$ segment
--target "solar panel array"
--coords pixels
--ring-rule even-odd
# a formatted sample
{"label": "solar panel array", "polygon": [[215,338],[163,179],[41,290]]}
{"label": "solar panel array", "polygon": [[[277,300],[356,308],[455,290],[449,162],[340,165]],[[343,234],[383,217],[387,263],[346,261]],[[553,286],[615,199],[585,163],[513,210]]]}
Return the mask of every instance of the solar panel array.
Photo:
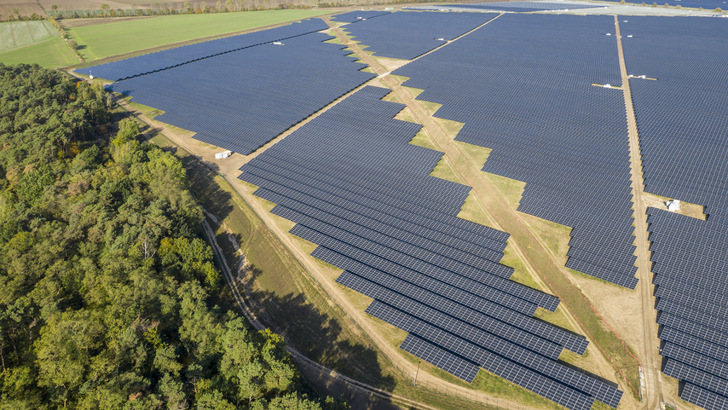
{"label": "solar panel array", "polygon": [[369,47],[366,51],[373,51],[376,56],[410,60],[444,44],[448,40],[458,37],[463,34],[494,18],[497,14],[485,13],[435,13],[413,12],[395,12],[348,26],[344,28],[353,35],[354,40]]}
{"label": "solar panel array", "polygon": [[660,6],[667,4],[671,6],[679,6],[687,8],[701,8],[710,10],[714,10],[716,8],[721,8],[726,11],[728,5],[728,1],[724,0],[667,0],[653,1],[651,2],[647,0],[626,0],[626,3],[639,4],[653,5],[653,3],[657,3]]}
{"label": "solar panel array", "polygon": [[382,11],[372,10],[370,11],[354,11],[341,14],[332,17],[331,20],[339,22],[351,23],[363,21],[391,13],[387,11]]}
{"label": "solar panel array", "polygon": [[133,97],[134,102],[164,110],[156,119],[198,133],[193,137],[210,144],[244,154],[248,154],[302,120],[372,78],[373,74],[360,71],[365,65],[354,62],[355,58],[346,56],[349,52],[342,49],[342,45],[322,42],[332,37],[319,33],[313,33],[287,40],[284,45],[266,44],[220,55],[170,69],[114,83],[108,88]]}
{"label": "solar panel array", "polygon": [[[654,81],[634,77],[630,82],[640,139],[646,191],[703,205],[709,218],[705,221],[649,207],[648,218],[659,322],[663,326],[659,337],[664,341],[665,373],[686,382],[680,397],[708,409],[724,409],[728,400],[728,343],[725,336],[728,326],[728,201],[728,88],[726,81],[728,74],[728,22],[724,19],[694,18],[632,17],[625,23],[620,22],[628,73],[659,79]],[[634,37],[624,37],[628,33]]]}
{"label": "solar panel array", "polygon": [[208,58],[258,45],[279,41],[327,29],[327,25],[323,20],[315,18],[281,27],[194,44],[156,52],[109,63],[79,69],[75,70],[80,73],[114,81],[118,81],[175,67]]}
{"label": "solar panel array", "polygon": [[465,123],[456,140],[492,149],[483,171],[527,182],[518,210],[572,227],[567,267],[633,289],[636,285],[628,141],[623,96],[620,90],[593,87],[591,83],[620,84],[620,78],[616,42],[604,33],[614,31],[614,18],[605,16],[533,15],[507,14],[463,38],[393,72],[410,78],[404,85],[425,90],[417,99],[443,104],[436,116]]}
{"label": "solar panel array", "polygon": [[467,3],[457,4],[453,4],[442,6],[434,6],[437,7],[443,7],[452,10],[465,10],[469,11],[473,9],[516,12],[527,12],[553,10],[573,10],[600,7],[597,5],[550,2],[513,1],[515,2],[501,2],[474,4]]}
{"label": "solar panel array", "polygon": [[589,410],[595,398],[616,408],[622,394],[616,387],[559,363],[557,359],[564,348],[583,355],[588,343],[584,338],[532,317],[538,307],[553,310],[558,306],[558,299],[509,280],[513,270],[499,263],[509,235],[456,217],[471,188],[428,175],[441,158],[443,153],[409,144],[421,126],[392,118],[405,106],[380,100],[391,90],[373,87],[365,87],[303,126],[243,166],[241,179],[258,186],[254,194],[277,204],[271,212],[297,223],[289,232],[318,245],[312,255],[344,270],[337,282],[374,299],[367,312],[410,333],[401,348],[467,381],[472,381],[481,367],[569,408]]}

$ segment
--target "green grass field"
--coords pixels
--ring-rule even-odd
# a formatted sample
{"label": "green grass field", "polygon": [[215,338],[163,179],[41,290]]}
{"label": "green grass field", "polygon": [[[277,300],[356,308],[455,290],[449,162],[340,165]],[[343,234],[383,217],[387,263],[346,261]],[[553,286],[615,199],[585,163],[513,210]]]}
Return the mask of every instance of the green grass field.
{"label": "green grass field", "polygon": [[3,52],[18,48],[42,41],[53,37],[57,37],[58,33],[52,25],[46,21],[19,21],[15,22],[10,22],[0,23],[0,52]]}
{"label": "green grass field", "polygon": [[45,21],[27,21],[23,22],[16,22],[0,23],[0,62],[7,64],[27,63],[31,64],[35,63],[48,68],[53,68],[75,64],[79,62],[74,53],[66,44],[52,25]]}
{"label": "green grass field", "polygon": [[271,10],[267,11],[241,12],[214,14],[161,16],[153,18],[125,21],[104,24],[74,27],[67,30],[70,36],[82,47],[80,52],[88,62],[112,56],[205,37],[241,31],[303,19],[332,12],[332,10]]}

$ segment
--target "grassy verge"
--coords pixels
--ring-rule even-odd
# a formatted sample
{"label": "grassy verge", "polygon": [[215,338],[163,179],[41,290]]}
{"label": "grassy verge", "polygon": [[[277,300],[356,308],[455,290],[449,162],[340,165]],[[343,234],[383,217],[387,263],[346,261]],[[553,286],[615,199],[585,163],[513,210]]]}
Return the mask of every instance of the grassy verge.
{"label": "grassy verge", "polygon": [[82,46],[80,52],[88,62],[112,56],[200,38],[248,30],[312,17],[333,12],[332,10],[269,10],[262,11],[191,15],[179,15],[163,16],[145,19],[136,19],[104,24],[73,27],[67,30],[72,39]]}

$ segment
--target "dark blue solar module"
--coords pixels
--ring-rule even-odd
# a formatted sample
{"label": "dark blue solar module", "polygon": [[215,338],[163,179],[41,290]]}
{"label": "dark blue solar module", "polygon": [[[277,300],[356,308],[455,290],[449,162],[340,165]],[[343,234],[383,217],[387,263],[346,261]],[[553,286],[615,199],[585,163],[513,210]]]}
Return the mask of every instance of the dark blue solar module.
{"label": "dark blue solar module", "polygon": [[332,17],[331,20],[333,21],[351,23],[363,21],[388,14],[391,12],[385,11],[381,11],[373,10],[371,11],[354,11],[341,14]]}
{"label": "dark blue solar module", "polygon": [[611,385],[560,364],[557,360],[564,348],[583,355],[588,342],[582,337],[533,318],[536,308],[556,309],[559,299],[509,280],[513,269],[499,264],[509,235],[456,217],[470,191],[469,187],[428,176],[443,154],[408,143],[422,126],[392,119],[405,106],[381,100],[390,90],[374,87],[365,87],[308,123],[243,166],[240,178],[259,187],[254,194],[277,204],[270,212],[297,223],[289,232],[318,245],[311,255],[344,270],[337,282],[374,299],[367,312],[410,333],[401,348],[467,381],[472,382],[480,366],[571,409],[588,409],[596,398],[616,408],[623,393]]}
{"label": "dark blue solar module", "polygon": [[360,45],[369,47],[365,51],[373,51],[376,56],[410,60],[442,45],[446,42],[463,34],[494,18],[497,14],[485,13],[435,13],[413,12],[395,12],[356,24],[345,26],[345,30],[349,32]]}
{"label": "dark blue solar module", "polygon": [[592,5],[550,2],[540,2],[517,1],[513,2],[479,3],[470,4],[470,3],[453,4],[442,6],[433,6],[436,7],[441,7],[453,10],[468,10],[472,9],[505,11],[516,12],[527,12],[553,10],[573,10],[600,7],[597,5]]}
{"label": "dark blue solar module", "polygon": [[243,154],[248,154],[289,128],[346,93],[372,78],[373,74],[360,71],[364,65],[355,62],[340,45],[322,42],[332,37],[319,33],[313,33],[287,40],[284,45],[266,44],[220,55],[170,69],[114,83],[108,88],[133,97],[134,102],[164,110],[156,119],[197,133],[193,138]]}
{"label": "dark blue solar module", "polygon": [[620,84],[616,41],[605,33],[614,31],[614,19],[606,16],[530,15],[510,14],[503,16],[463,38],[393,72],[410,78],[404,85],[426,90],[416,98],[443,104],[435,116],[465,123],[456,140],[493,149],[482,170],[526,182],[525,191],[519,206],[520,211],[572,227],[568,267],[629,288],[636,287],[628,143],[623,96],[620,90],[595,87],[591,84]]}
{"label": "dark blue solar module", "polygon": [[287,39],[327,29],[327,24],[320,19],[315,18],[281,27],[194,44],[143,55],[109,63],[79,69],[75,71],[80,73],[110,80],[117,81],[166,69],[254,46]]}
{"label": "dark blue solar module", "polygon": [[686,382],[680,398],[709,409],[724,409],[728,400],[728,343],[725,337],[728,326],[728,186],[728,69],[728,23],[725,19],[699,18],[632,17],[625,23],[620,23],[628,72],[636,77],[643,76],[657,80],[633,78],[630,82],[639,133],[646,191],[706,206],[707,221],[652,208],[648,209],[648,218],[659,323],[663,326],[659,337],[666,342],[661,354],[666,358],[665,373]]}
{"label": "dark blue solar module", "polygon": [[725,11],[728,6],[728,2],[725,0],[667,0],[653,1],[651,2],[647,0],[624,0],[628,3],[641,5],[643,3],[650,6],[656,3],[660,6],[667,4],[671,6],[678,6],[688,8],[701,8],[709,10],[713,10],[717,8],[721,8]]}

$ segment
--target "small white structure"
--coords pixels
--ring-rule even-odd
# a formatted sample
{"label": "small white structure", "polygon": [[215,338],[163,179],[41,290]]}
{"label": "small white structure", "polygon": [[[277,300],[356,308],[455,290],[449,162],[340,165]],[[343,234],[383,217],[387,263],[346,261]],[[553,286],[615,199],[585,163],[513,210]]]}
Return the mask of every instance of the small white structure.
{"label": "small white structure", "polygon": [[680,209],[680,200],[672,200],[665,202],[668,211],[674,212],[678,212]]}
{"label": "small white structure", "polygon": [[444,38],[440,37],[441,38],[436,38],[437,41],[446,41]]}
{"label": "small white structure", "polygon": [[223,159],[227,158],[232,155],[232,151],[228,150],[226,151],[225,151],[218,153],[215,154],[215,159]]}
{"label": "small white structure", "polygon": [[91,73],[89,76],[92,81],[94,78],[94,77]]}
{"label": "small white structure", "polygon": [[605,83],[604,88],[612,88],[611,84],[606,84]]}
{"label": "small white structure", "polygon": [[607,36],[611,36],[613,34],[609,33],[606,33]]}
{"label": "small white structure", "polygon": [[283,43],[279,41],[275,41],[271,44],[278,45],[283,45]]}
{"label": "small white structure", "polygon": [[628,38],[632,38],[634,36],[630,34],[631,35],[627,35]]}

